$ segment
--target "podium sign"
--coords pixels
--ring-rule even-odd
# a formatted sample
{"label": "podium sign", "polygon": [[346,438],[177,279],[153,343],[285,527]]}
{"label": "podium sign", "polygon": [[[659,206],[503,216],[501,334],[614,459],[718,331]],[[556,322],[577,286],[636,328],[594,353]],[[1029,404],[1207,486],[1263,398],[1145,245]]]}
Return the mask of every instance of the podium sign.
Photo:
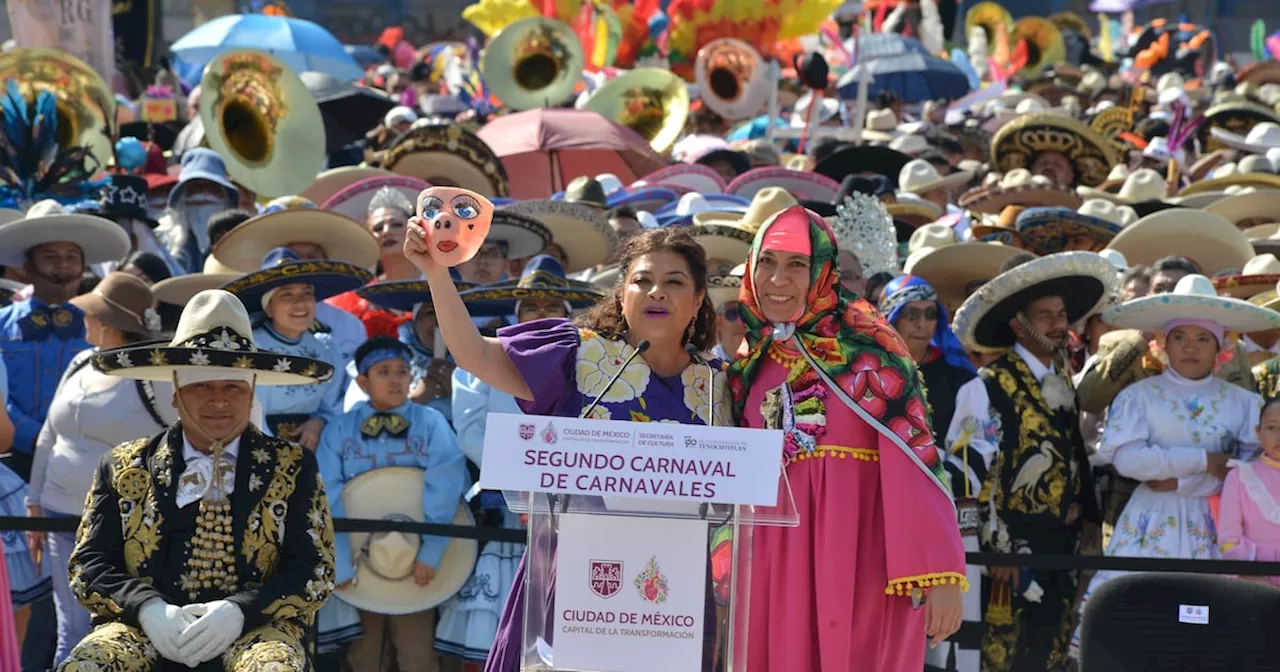
{"label": "podium sign", "polygon": [[487,418],[481,480],[483,489],[495,490],[771,506],[776,505],[781,464],[782,437],[780,431],[694,425],[595,420],[491,413]]}
{"label": "podium sign", "polygon": [[620,526],[616,518],[568,513],[560,519],[559,553],[555,591],[556,617],[554,663],[559,669],[649,672],[653,670],[698,670],[701,666],[706,615],[707,547],[707,523],[696,520],[635,519]]}

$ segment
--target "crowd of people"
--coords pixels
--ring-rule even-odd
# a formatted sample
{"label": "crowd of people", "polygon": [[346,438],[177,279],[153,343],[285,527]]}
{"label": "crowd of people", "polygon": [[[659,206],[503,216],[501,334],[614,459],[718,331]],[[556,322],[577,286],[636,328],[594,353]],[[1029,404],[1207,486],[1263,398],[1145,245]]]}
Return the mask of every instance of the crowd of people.
{"label": "crowd of people", "polygon": [[[577,107],[583,124],[602,116],[644,149],[651,168],[628,176],[498,155],[482,129],[523,109],[461,44],[416,48],[390,29],[360,84],[393,104],[361,140],[330,149],[320,173],[265,181],[225,138],[200,105],[213,92],[177,86],[180,122],[115,139],[111,161],[57,130],[67,93],[12,79],[0,110],[0,393],[0,515],[79,521],[78,531],[2,531],[0,669],[30,672],[347,669],[355,672],[520,669],[525,660],[525,544],[388,533],[333,533],[332,519],[389,519],[522,530],[528,521],[478,481],[491,412],[783,430],[783,462],[800,525],[754,531],[746,670],[1078,670],[1089,596],[1119,573],[966,566],[964,551],[1280,562],[1280,61],[1241,66],[1217,58],[1210,29],[1161,19],[1100,41],[1079,17],[1054,17],[1055,42],[983,2],[958,26],[929,0],[880,9],[831,3],[777,83],[745,68],[740,47],[724,70],[742,90],[735,100],[699,76],[692,99],[675,73],[595,68],[534,107]],[[967,38],[969,94],[924,96],[882,84],[845,96],[842,42],[910,35],[935,59],[944,32]],[[468,189],[492,221],[474,256],[450,269],[429,255],[432,186]],[[598,104],[612,81],[634,76],[654,115]],[[574,32],[545,16],[540,35],[564,53]],[[704,670],[724,669],[720,639],[708,628]],[[287,180],[307,185],[293,193],[261,193]],[[487,22],[490,53],[510,47]],[[519,199],[551,181],[563,190]],[[13,47],[2,59],[35,58]]]}

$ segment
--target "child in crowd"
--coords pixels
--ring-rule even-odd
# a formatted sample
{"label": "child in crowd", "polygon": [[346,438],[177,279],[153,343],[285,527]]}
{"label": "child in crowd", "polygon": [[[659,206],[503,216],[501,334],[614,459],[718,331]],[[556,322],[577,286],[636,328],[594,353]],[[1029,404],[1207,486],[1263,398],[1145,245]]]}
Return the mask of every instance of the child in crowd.
{"label": "child in crowd", "polygon": [[[1280,561],[1280,398],[1270,398],[1265,404],[1261,412],[1259,424],[1256,430],[1262,451],[1257,459],[1237,464],[1226,476],[1222,493],[1218,524],[1218,538],[1224,558],[1231,560],[1270,562]],[[1280,577],[1244,577],[1251,580],[1280,586]]]}

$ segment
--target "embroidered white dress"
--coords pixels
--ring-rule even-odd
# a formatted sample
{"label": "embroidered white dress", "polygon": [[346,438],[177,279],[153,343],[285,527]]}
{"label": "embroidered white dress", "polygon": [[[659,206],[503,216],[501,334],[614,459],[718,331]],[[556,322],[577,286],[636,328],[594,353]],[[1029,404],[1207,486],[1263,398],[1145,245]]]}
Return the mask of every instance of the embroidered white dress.
{"label": "embroidered white dress", "polygon": [[[1262,404],[1261,396],[1213,376],[1191,381],[1170,369],[1159,375],[1132,384],[1122,390],[1110,406],[1096,457],[1097,464],[1112,464],[1120,475],[1144,482],[1136,490],[1118,519],[1106,551],[1107,556],[1183,559],[1216,559],[1220,556],[1208,497],[1221,493],[1223,482],[1206,471],[1208,453],[1251,451],[1257,444],[1256,431]],[[1154,491],[1145,482],[1177,478],[1177,491]],[[1102,583],[1123,572],[1099,571],[1092,580],[1084,600]],[[1071,645],[1074,655],[1079,633]]]}

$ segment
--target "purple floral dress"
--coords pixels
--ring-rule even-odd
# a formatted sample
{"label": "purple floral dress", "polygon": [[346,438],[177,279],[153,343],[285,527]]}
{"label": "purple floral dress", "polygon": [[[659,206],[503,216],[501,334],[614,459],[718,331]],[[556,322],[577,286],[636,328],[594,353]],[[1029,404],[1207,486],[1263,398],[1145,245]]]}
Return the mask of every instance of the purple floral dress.
{"label": "purple floral dress", "polygon": [[[533,401],[516,400],[523,413],[577,418],[603,390],[634,349],[625,342],[607,338],[562,319],[547,319],[509,326],[497,332],[506,353],[533,392]],[[654,374],[640,357],[634,358],[589,416],[595,419],[706,424],[711,398],[707,390],[715,389],[715,424],[732,425],[730,403],[722,363],[713,360],[714,382],[709,385],[707,366],[691,364],[679,376],[663,377]],[[524,603],[525,556],[519,567],[500,622],[498,634],[485,667],[486,672],[515,672],[521,668]],[[708,609],[714,609],[714,600],[708,599]],[[545,640],[552,642],[552,633],[546,633]]]}

